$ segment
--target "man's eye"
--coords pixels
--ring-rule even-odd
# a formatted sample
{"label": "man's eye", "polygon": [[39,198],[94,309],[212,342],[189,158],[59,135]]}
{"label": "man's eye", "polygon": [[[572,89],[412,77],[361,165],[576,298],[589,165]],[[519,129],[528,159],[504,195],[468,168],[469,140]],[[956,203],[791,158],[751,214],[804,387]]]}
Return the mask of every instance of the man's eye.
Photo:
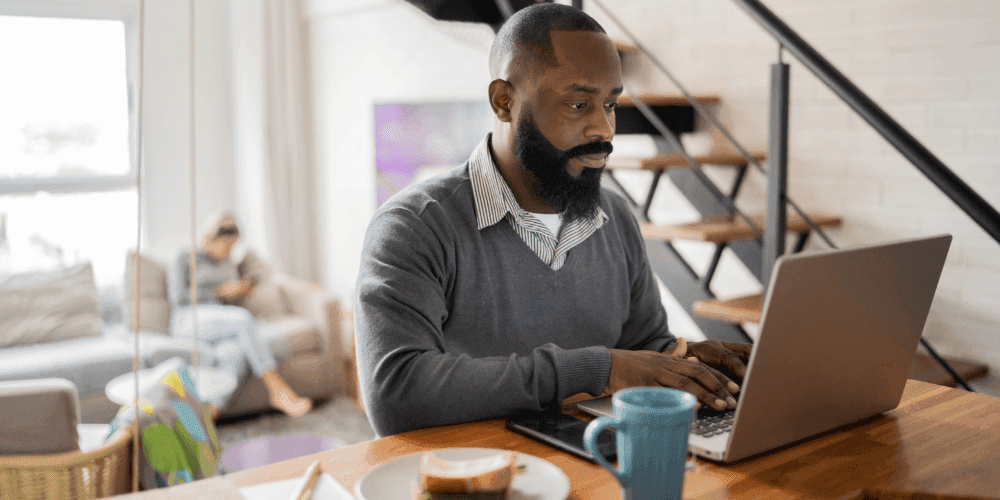
{"label": "man's eye", "polygon": [[570,107],[575,110],[580,110],[584,109],[587,105],[586,103],[572,103],[574,104],[570,104]]}
{"label": "man's eye", "polygon": [[608,103],[606,106],[610,109],[615,109],[617,104],[618,103]]}

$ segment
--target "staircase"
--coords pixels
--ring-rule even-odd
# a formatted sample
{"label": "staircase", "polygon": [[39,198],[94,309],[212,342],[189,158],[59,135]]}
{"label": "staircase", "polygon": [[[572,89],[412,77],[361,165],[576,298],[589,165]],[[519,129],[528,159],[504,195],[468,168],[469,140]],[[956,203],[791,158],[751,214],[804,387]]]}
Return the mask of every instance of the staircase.
{"label": "staircase", "polygon": [[[709,339],[742,342],[753,341],[740,325],[759,322],[764,296],[756,295],[721,300],[713,295],[710,287],[723,252],[728,248],[762,284],[766,285],[776,259],[785,252],[799,253],[814,234],[829,247],[836,247],[822,230],[841,226],[838,215],[806,212],[786,196],[789,67],[780,60],[786,49],[871,126],[992,237],[1000,243],[1000,214],[784,23],[757,0],[732,0],[778,42],[778,62],[772,66],[771,115],[768,152],[746,151],[708,109],[722,100],[719,96],[688,93],[667,68],[639,43],[627,28],[601,0],[589,0],[607,14],[631,41],[615,43],[622,60],[626,91],[616,107],[616,134],[650,134],[657,146],[657,154],[640,158],[610,158],[605,178],[610,185],[627,199],[641,225],[652,269]],[[443,20],[485,22],[498,31],[503,19],[536,0],[408,0],[435,18]],[[969,387],[964,381],[986,376],[986,365],[941,358],[924,339],[920,339],[929,356],[918,352],[911,368],[910,378],[944,385]],[[669,226],[652,224],[648,213],[662,177],[668,178],[702,217],[697,221]],[[680,89],[680,94],[634,94],[629,91],[629,75],[641,56],[649,60]],[[734,205],[749,166],[761,172],[767,160],[768,193],[767,210],[765,214],[745,214]],[[702,155],[688,156],[678,139],[678,134],[694,131],[696,113],[722,135],[732,148],[719,148]],[[672,245],[679,240],[707,242],[716,245],[707,271],[700,276]],[[614,175],[623,171],[647,172],[650,180],[643,200],[635,201]],[[726,194],[701,171],[702,164],[735,169],[734,179]],[[785,235],[792,235],[797,239],[787,249]],[[583,9],[583,0],[572,0],[572,6]]]}
{"label": "staircase", "polygon": [[[626,95],[620,99],[616,111],[618,126],[615,134],[647,134],[652,136],[662,152],[646,157],[611,157],[607,166],[607,178],[613,188],[630,201],[647,244],[651,266],[666,286],[710,339],[744,342],[752,341],[740,325],[759,322],[763,305],[763,294],[723,299],[714,296],[710,288],[720,256],[729,247],[763,283],[761,264],[764,240],[753,227],[768,231],[765,214],[749,214],[746,219],[735,216],[730,209],[706,194],[706,188],[693,178],[691,162],[683,155],[670,148],[648,117],[636,110],[635,100],[645,103],[651,112],[674,134],[694,131],[695,108],[684,95],[642,94],[635,99]],[[650,222],[649,209],[664,173],[673,181],[684,196],[703,215],[700,220],[683,224],[659,225]],[[791,254],[803,250],[814,228],[838,228],[843,221],[836,215],[806,212],[812,226],[801,216],[789,214],[785,221],[785,231],[797,238],[791,249]],[[729,188],[728,198],[735,202],[749,165],[744,154],[723,149],[691,157],[698,164],[731,168],[736,171],[734,183]],[[909,378],[954,387],[958,384],[952,375],[930,355],[918,352],[912,363]],[[670,243],[679,240],[707,242],[717,245],[707,272],[699,276]],[[615,177],[615,172],[649,172],[648,189],[641,203],[633,198]],[[966,381],[986,377],[987,365],[949,358],[944,359]],[[625,67],[629,58],[640,57],[640,50],[625,42],[615,41]],[[722,99],[713,95],[695,95],[696,100],[703,105],[718,104]],[[758,151],[749,154],[758,164],[764,164],[767,154]]]}

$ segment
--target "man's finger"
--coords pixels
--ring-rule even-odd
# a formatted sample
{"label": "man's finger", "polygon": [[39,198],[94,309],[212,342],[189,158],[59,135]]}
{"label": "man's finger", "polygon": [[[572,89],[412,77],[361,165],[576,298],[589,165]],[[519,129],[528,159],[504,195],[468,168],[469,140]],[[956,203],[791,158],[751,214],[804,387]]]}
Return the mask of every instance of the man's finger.
{"label": "man's finger", "polygon": [[706,341],[690,345],[689,351],[703,362],[713,367],[722,367],[728,370],[741,379],[745,377],[746,367],[738,352],[733,351],[726,346],[728,344],[743,350],[743,346],[749,346],[749,344],[743,344],[727,342],[713,341]]}
{"label": "man's finger", "polygon": [[[717,374],[717,377],[724,386],[728,390],[729,394],[734,394],[740,391],[740,386],[731,379],[720,372],[711,367],[711,361],[704,366],[709,368],[713,374]],[[685,359],[694,362],[703,362],[697,356],[691,356]],[[736,359],[732,354],[728,357]],[[738,358],[735,362],[739,363]]]}
{"label": "man's finger", "polygon": [[727,407],[727,403],[724,399],[719,397],[708,390],[695,380],[682,374],[670,371],[664,371],[657,381],[660,385],[681,390],[689,393],[696,397],[698,401],[707,406],[717,410],[725,410]]}
{"label": "man's finger", "polygon": [[665,353],[675,357],[682,358],[686,356],[688,348],[686,340],[682,337],[678,337],[673,348]]}
{"label": "man's finger", "polygon": [[731,380],[720,372],[706,365],[699,363],[679,363],[678,372],[693,379],[712,393],[729,405],[734,405],[735,401],[728,389],[734,385]]}
{"label": "man's finger", "polygon": [[749,360],[752,350],[754,344],[723,341],[722,342],[723,346],[737,354],[741,359],[745,360]]}
{"label": "man's finger", "polygon": [[730,405],[730,407],[735,408],[735,398],[731,395],[738,392],[740,388],[734,381],[722,373],[710,367],[706,367],[725,387],[727,391],[726,396],[727,401]]}
{"label": "man's finger", "polygon": [[722,360],[722,365],[728,370],[741,379],[745,378],[746,372],[746,364],[735,354],[726,354]]}

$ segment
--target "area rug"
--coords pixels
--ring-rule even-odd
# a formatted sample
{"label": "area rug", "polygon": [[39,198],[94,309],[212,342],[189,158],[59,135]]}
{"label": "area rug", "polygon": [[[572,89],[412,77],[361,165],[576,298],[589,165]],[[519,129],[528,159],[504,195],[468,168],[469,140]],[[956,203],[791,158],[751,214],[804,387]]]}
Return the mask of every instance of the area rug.
{"label": "area rug", "polygon": [[348,397],[339,397],[320,404],[304,416],[293,418],[276,411],[270,411],[248,418],[233,419],[229,418],[221,419],[216,423],[222,455],[244,443],[261,438],[310,435],[324,437],[339,441],[346,446],[374,439],[376,434],[369,423],[365,414]]}

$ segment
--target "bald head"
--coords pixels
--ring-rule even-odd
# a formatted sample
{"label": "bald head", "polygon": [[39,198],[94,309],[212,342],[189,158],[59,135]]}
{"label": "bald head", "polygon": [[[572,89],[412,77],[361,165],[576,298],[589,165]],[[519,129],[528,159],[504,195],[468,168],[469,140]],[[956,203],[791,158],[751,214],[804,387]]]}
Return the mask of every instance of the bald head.
{"label": "bald head", "polygon": [[561,4],[540,4],[520,10],[499,29],[491,50],[489,100],[495,118],[489,142],[493,159],[519,205],[531,213],[560,213],[564,223],[595,214],[600,197],[600,179],[615,131],[615,106],[623,89],[620,58],[613,43],[597,22],[578,9]]}
{"label": "bald head", "polygon": [[540,71],[557,64],[550,35],[552,31],[583,31],[599,33],[605,33],[604,29],[592,18],[582,11],[570,6],[552,3],[535,5],[518,11],[505,22],[497,34],[491,48],[489,62],[491,79],[500,79],[511,81],[535,75]]}

